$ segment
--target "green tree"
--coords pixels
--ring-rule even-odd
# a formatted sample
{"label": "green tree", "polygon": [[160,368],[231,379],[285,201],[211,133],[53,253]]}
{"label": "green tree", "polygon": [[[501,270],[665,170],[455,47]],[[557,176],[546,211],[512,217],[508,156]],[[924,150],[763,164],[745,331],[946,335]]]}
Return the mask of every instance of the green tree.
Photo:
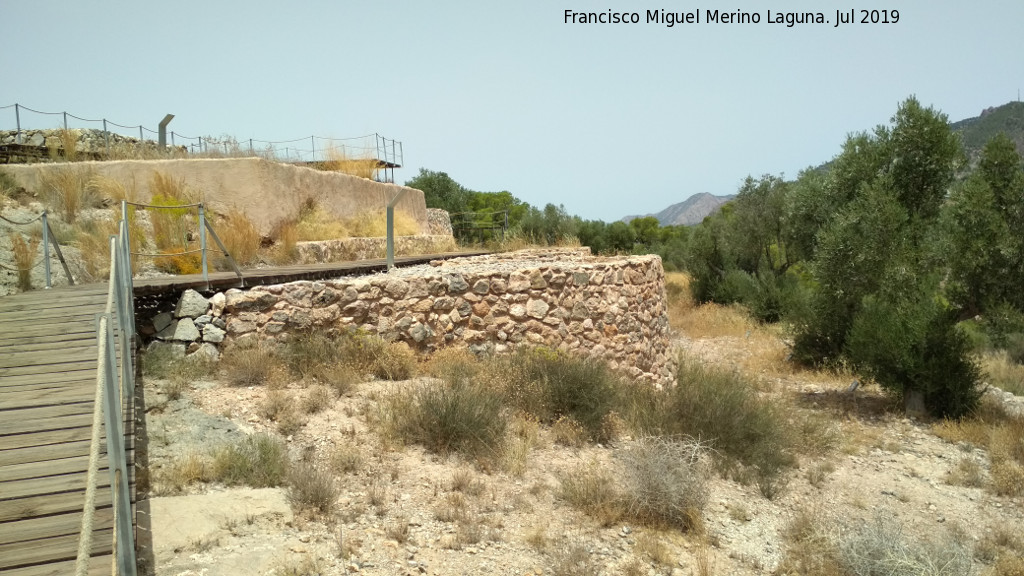
{"label": "green tree", "polygon": [[453,180],[447,173],[431,171],[421,167],[419,174],[405,183],[406,186],[424,191],[425,204],[429,208],[440,208],[452,213],[463,212],[468,210],[472,192]]}

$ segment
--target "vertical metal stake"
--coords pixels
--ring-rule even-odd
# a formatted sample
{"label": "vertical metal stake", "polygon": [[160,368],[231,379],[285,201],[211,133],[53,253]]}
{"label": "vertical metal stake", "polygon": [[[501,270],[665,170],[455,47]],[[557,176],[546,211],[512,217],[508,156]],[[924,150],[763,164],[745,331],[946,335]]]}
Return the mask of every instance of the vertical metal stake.
{"label": "vertical metal stake", "polygon": [[315,137],[311,135],[311,140],[312,154],[311,161],[316,161],[315,139]]}
{"label": "vertical metal stake", "polygon": [[20,117],[19,106],[16,102],[15,106],[16,120],[16,126],[17,130],[16,135],[16,144],[22,144],[21,130],[20,123]]}
{"label": "vertical metal stake", "polygon": [[107,123],[106,119],[103,119],[103,123],[105,139],[105,143],[106,153],[108,157],[110,152],[109,141],[109,133],[107,129]]}
{"label": "vertical metal stake", "polygon": [[66,131],[68,130],[67,119],[67,112],[63,112],[63,118],[64,130]]}
{"label": "vertical metal stake", "polygon": [[203,279],[206,284],[206,289],[209,291],[210,287],[208,278],[207,259],[206,232],[206,223],[204,207],[201,203],[199,206],[199,229],[201,250],[202,268]]}
{"label": "vertical metal stake", "polygon": [[386,210],[386,258],[387,270],[390,271],[394,266],[394,207],[409,189],[404,187],[388,204]]}
{"label": "vertical metal stake", "polygon": [[253,147],[253,140],[251,139],[249,140],[250,148],[250,155],[252,155],[254,154]]}
{"label": "vertical metal stake", "polygon": [[42,229],[44,252],[44,267],[45,273],[46,289],[51,289],[51,276],[49,252],[49,230],[47,212],[43,210],[42,217]]}

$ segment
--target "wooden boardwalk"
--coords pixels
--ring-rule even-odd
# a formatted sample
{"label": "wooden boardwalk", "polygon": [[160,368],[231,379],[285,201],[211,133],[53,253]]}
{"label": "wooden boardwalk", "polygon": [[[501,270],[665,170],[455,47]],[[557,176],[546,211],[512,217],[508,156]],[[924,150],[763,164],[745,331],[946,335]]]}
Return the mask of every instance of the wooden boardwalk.
{"label": "wooden boardwalk", "polygon": [[[105,311],[108,289],[107,283],[29,292],[0,298],[0,575],[25,576],[73,574],[83,511],[97,375],[96,315]],[[243,271],[246,286],[386,271],[384,259],[324,264],[301,265]],[[105,437],[102,444],[90,574],[110,574],[113,520]],[[179,293],[186,288],[205,289],[208,283],[199,275],[134,280],[134,293],[139,296]],[[129,470],[133,471],[134,424],[133,399],[126,399],[125,431]],[[461,252],[395,258],[396,265],[413,265],[440,259],[480,254],[484,252]],[[210,273],[209,288],[219,290],[240,285],[235,273]],[[130,472],[130,499],[135,502],[134,473]]]}
{"label": "wooden boardwalk", "polygon": [[[36,291],[0,298],[0,574],[26,576],[74,573],[84,500],[96,385],[97,352],[95,315],[104,311],[107,298],[107,284]],[[104,439],[94,521],[93,556],[89,572],[110,574],[113,518]],[[127,419],[126,446],[131,446],[131,419]]]}

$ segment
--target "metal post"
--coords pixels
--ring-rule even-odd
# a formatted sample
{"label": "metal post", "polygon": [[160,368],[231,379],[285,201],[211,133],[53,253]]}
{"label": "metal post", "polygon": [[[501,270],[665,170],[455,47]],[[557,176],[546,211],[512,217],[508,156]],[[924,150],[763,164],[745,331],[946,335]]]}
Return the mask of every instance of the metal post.
{"label": "metal post", "polygon": [[42,219],[42,241],[44,248],[44,264],[46,289],[50,289],[52,284],[51,281],[51,275],[49,253],[49,230],[47,212],[44,210],[41,217]]}
{"label": "metal post", "polygon": [[20,123],[20,117],[19,106],[17,103],[14,105],[16,116],[16,126],[17,130],[16,135],[16,144],[22,144],[21,130]]}
{"label": "metal post", "polygon": [[[158,127],[158,146],[162,149],[166,148],[166,128],[170,121],[174,118],[174,114],[166,114],[159,124]],[[173,131],[172,133],[172,146],[173,144]]]}
{"label": "metal post", "polygon": [[176,146],[175,141],[175,133],[172,131],[171,133],[172,147]]}
{"label": "metal post", "polygon": [[107,123],[106,119],[103,119],[103,123],[105,139],[105,143],[106,153],[108,157],[110,152],[109,147],[109,133],[107,130]]}
{"label": "metal post", "polygon": [[315,150],[315,136],[311,136],[311,140],[312,154],[311,161],[316,161]]}
{"label": "metal post", "polygon": [[386,247],[386,256],[387,270],[391,270],[394,266],[394,207],[397,203],[404,195],[409,190],[406,188],[399,191],[397,195],[388,203],[386,210],[386,226],[387,230]]}
{"label": "metal post", "polygon": [[254,154],[253,145],[253,140],[251,139],[249,140],[250,148],[250,155],[252,155]]}
{"label": "metal post", "polygon": [[204,208],[203,204],[199,204],[199,227],[201,254],[203,279],[206,284],[206,289],[209,290],[210,288],[208,277],[207,258],[206,233],[206,221]]}
{"label": "metal post", "polygon": [[67,119],[67,112],[63,112],[63,118],[64,130],[66,131],[68,130]]}

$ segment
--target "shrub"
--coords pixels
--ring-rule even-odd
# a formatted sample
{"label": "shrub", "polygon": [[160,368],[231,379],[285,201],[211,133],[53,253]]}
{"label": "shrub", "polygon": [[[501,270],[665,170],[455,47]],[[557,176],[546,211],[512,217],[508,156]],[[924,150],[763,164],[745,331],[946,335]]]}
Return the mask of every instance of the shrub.
{"label": "shrub", "polygon": [[936,576],[962,576],[973,572],[970,548],[951,533],[941,540],[916,541],[906,536],[898,522],[878,514],[873,521],[860,526],[845,529],[839,541],[839,556],[841,565],[851,574],[870,576],[877,575]]}
{"label": "shrub", "polygon": [[31,275],[36,263],[37,252],[41,239],[37,237],[32,237],[27,243],[20,233],[12,232],[9,236],[11,243],[15,266],[16,264],[18,278],[17,285],[19,290],[24,291],[32,290],[32,284]]}
{"label": "shrub", "polygon": [[358,472],[362,465],[363,461],[362,456],[357,447],[349,445],[337,447],[330,456],[330,464],[332,469],[341,474],[350,474]]}
{"label": "shrub", "polygon": [[211,478],[230,486],[237,485],[247,485],[255,488],[280,486],[288,479],[288,464],[287,451],[283,442],[276,437],[266,434],[254,434],[245,438],[238,443],[225,446],[214,453]]}
{"label": "shrub", "polygon": [[279,224],[274,230],[271,235],[275,242],[272,257],[277,264],[288,264],[297,261],[299,256],[297,245],[299,238],[295,222],[287,221]]}
{"label": "shrub", "polygon": [[7,197],[13,194],[19,187],[14,177],[9,173],[3,170],[0,170],[0,197]]}
{"label": "shrub", "polygon": [[617,454],[622,464],[623,472],[622,476],[625,514],[639,522],[650,525],[683,529],[693,528],[695,519],[699,517],[708,499],[708,456],[706,448],[698,442],[655,437],[647,437],[636,442],[634,446]]}
{"label": "shrub", "polygon": [[346,152],[343,145],[340,149],[332,144],[327,149],[327,159],[322,165],[322,170],[337,172],[372,180],[375,176],[379,167],[379,161],[371,155],[363,157]]}
{"label": "shrub", "polygon": [[507,416],[503,409],[503,399],[499,393],[476,383],[461,379],[433,385],[426,385],[410,391],[397,393],[386,400],[383,410],[383,419],[390,432],[408,442],[417,443],[436,453],[445,454],[457,452],[483,458],[493,458],[500,453],[507,425]]}
{"label": "shrub", "polygon": [[605,442],[611,439],[614,431],[608,424],[618,402],[619,380],[604,363],[597,360],[580,358],[544,348],[539,348],[516,353],[509,362],[520,367],[520,371],[510,371],[506,392],[511,402],[521,409],[532,414],[544,422],[553,423],[564,417],[570,418],[583,428],[591,440]]}
{"label": "shrub", "polygon": [[222,358],[222,367],[225,373],[229,384],[242,387],[255,386],[266,384],[275,376],[276,359],[275,355],[270,349],[259,345],[254,346],[236,346],[228,350]]}
{"label": "shrub", "polygon": [[334,400],[331,389],[324,385],[317,385],[308,389],[302,401],[301,407],[303,412],[309,414],[313,414],[318,413],[331,406]]}
{"label": "shrub", "polygon": [[668,394],[664,408],[662,430],[667,433],[684,435],[705,440],[716,453],[724,470],[738,479],[755,481],[765,496],[771,498],[782,488],[786,469],[795,465],[790,431],[786,425],[786,416],[775,406],[759,398],[754,387],[737,374],[704,367],[684,357],[680,357],[676,385]]}
{"label": "shrub", "polygon": [[919,392],[923,397],[925,408],[938,417],[960,417],[970,412],[977,404],[982,392],[979,386],[980,370],[969,354],[969,345],[965,336],[957,328],[953,312],[943,309],[942,305],[925,293],[907,298],[865,297],[860,311],[855,317],[847,339],[846,353],[856,368],[888,390],[902,397],[909,392]]}
{"label": "shrub", "polygon": [[300,464],[292,468],[288,475],[288,481],[289,485],[287,495],[288,500],[293,507],[302,510],[308,510],[324,516],[329,515],[334,511],[340,491],[331,474],[307,464]]}

